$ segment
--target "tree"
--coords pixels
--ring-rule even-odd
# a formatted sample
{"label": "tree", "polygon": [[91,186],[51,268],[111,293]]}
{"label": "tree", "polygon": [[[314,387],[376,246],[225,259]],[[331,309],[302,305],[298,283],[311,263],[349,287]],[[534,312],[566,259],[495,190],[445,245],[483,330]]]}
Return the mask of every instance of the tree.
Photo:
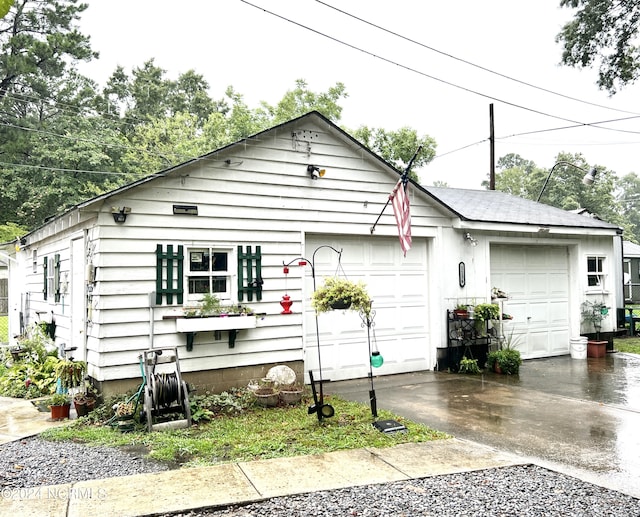
{"label": "tree", "polygon": [[81,35],[74,26],[74,21],[79,18],[79,14],[87,8],[87,4],[80,4],[75,0],[62,0],[46,2],[35,0],[17,0],[7,16],[0,20],[0,101],[10,94],[21,95],[34,94],[39,96],[48,94],[46,86],[49,79],[63,76],[69,65],[67,60],[83,60],[88,61],[97,56],[90,48],[89,37]]}
{"label": "tree", "polygon": [[14,0],[0,0],[0,18],[2,18],[6,16],[14,2]]}
{"label": "tree", "polygon": [[[395,131],[391,131],[380,128],[370,128],[365,125],[352,132],[353,136],[396,168],[403,171],[422,144],[422,150],[413,162],[412,169],[416,169],[432,161],[435,156],[437,146],[435,140],[427,135],[419,136],[416,130],[408,127],[403,127]],[[417,176],[414,172],[410,172],[411,178],[417,181]]]}
{"label": "tree", "polygon": [[635,82],[640,74],[640,47],[636,45],[640,21],[640,2],[633,0],[561,0],[560,6],[578,10],[573,20],[564,25],[556,40],[564,45],[561,64],[581,68],[586,68],[598,64],[598,86],[613,95],[619,88]]}

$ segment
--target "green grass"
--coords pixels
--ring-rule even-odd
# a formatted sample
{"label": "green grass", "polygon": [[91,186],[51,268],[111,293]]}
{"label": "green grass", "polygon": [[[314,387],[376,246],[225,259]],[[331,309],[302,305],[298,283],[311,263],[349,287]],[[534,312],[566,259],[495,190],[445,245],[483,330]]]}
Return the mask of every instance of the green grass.
{"label": "green grass", "polygon": [[372,426],[373,419],[368,406],[331,396],[325,396],[325,403],[330,403],[335,409],[335,416],[319,422],[315,414],[309,415],[307,409],[308,399],[298,406],[269,408],[252,408],[234,416],[218,416],[209,422],[186,429],[151,432],[137,431],[129,433],[121,433],[110,426],[82,423],[76,423],[46,431],[41,436],[49,440],[70,440],[91,445],[104,445],[114,447],[132,446],[145,448],[150,458],[190,466],[213,465],[223,463],[323,453],[333,451],[366,447],[387,447],[406,442],[423,442],[450,437],[446,435],[383,410],[378,410],[379,419],[390,419],[398,421],[407,427],[407,433],[383,433]]}
{"label": "green grass", "polygon": [[617,351],[636,354],[640,354],[640,338],[629,337],[627,338],[618,338],[614,339],[614,347]]}

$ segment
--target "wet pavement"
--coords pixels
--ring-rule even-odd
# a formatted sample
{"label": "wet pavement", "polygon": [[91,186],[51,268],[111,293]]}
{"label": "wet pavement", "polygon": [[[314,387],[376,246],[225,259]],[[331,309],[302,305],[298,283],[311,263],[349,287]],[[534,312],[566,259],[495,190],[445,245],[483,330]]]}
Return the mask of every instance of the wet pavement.
{"label": "wet pavement", "polygon": [[[508,376],[489,373],[478,375],[453,374],[445,372],[424,372],[373,378],[378,407],[451,434],[460,439],[468,440],[520,456],[522,460],[533,463],[640,498],[640,356],[611,352],[602,358],[573,359],[569,356],[524,361],[519,376]],[[345,398],[369,403],[370,379],[326,383],[325,393],[337,394]]]}

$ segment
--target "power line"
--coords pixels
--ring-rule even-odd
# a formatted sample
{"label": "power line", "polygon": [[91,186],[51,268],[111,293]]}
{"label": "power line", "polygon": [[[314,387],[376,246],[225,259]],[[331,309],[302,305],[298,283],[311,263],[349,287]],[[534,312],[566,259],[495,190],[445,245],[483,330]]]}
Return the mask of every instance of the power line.
{"label": "power line", "polygon": [[4,166],[22,168],[36,169],[43,170],[48,170],[56,172],[64,172],[76,174],[81,173],[125,176],[130,175],[130,173],[119,172],[111,171],[103,171],[72,169],[49,167],[42,166],[38,165],[33,165],[21,164],[6,162],[0,162],[0,166]]}
{"label": "power line", "polygon": [[376,54],[372,52],[332,36],[276,13],[254,4],[246,0],[239,0],[242,2],[266,13],[333,41],[339,44],[394,65],[409,71],[455,88],[510,106],[541,115],[583,126],[589,126],[614,131],[616,129],[608,128],[602,128],[593,124],[589,124],[551,114],[530,108],[486,94],[471,89],[431,75],[416,69],[407,65],[404,65],[393,60]]}
{"label": "power line", "polygon": [[388,29],[324,2],[321,0],[314,0],[318,3],[363,23],[409,42],[447,57],[492,74],[517,83],[557,96],[581,103],[618,112],[636,115],[640,115],[637,113],[606,106],[576,98],[523,81],[490,69],[437,49]]}

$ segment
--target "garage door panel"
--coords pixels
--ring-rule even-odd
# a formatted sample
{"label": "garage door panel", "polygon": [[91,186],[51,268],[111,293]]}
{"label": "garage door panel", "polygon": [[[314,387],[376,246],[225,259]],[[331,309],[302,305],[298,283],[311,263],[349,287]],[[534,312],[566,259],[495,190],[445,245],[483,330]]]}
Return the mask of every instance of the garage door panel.
{"label": "garage door panel", "polygon": [[509,298],[504,305],[504,312],[513,315],[513,328],[522,340],[519,348],[524,358],[542,357],[567,353],[569,348],[569,322],[568,299],[569,288],[568,275],[568,255],[566,247],[559,246],[491,245],[491,285],[499,287],[509,294]]}
{"label": "garage door panel", "polygon": [[[327,237],[307,236],[306,256],[311,257],[315,249],[323,245],[330,245],[336,249],[342,249],[341,268],[338,268],[338,255],[334,252],[327,254],[322,250],[317,253],[318,258],[322,252],[322,269],[318,268],[316,259],[316,274],[326,276],[344,276],[353,281],[363,280],[374,302],[375,318],[371,336],[372,346],[375,340],[384,358],[384,366],[376,370],[377,376],[432,368],[434,362],[431,357],[426,305],[428,286],[426,271],[426,241],[415,238],[409,257],[403,257],[397,238],[375,237],[352,238],[335,236]],[[367,329],[358,315],[352,311],[335,311],[318,315],[319,335],[321,346],[323,377],[337,380],[367,377],[369,372],[369,358],[367,338]],[[308,302],[305,306],[305,370],[317,368],[317,338],[315,332],[315,315]],[[307,293],[313,292],[313,283],[307,270]],[[323,280],[319,278],[316,285],[321,286]]]}

